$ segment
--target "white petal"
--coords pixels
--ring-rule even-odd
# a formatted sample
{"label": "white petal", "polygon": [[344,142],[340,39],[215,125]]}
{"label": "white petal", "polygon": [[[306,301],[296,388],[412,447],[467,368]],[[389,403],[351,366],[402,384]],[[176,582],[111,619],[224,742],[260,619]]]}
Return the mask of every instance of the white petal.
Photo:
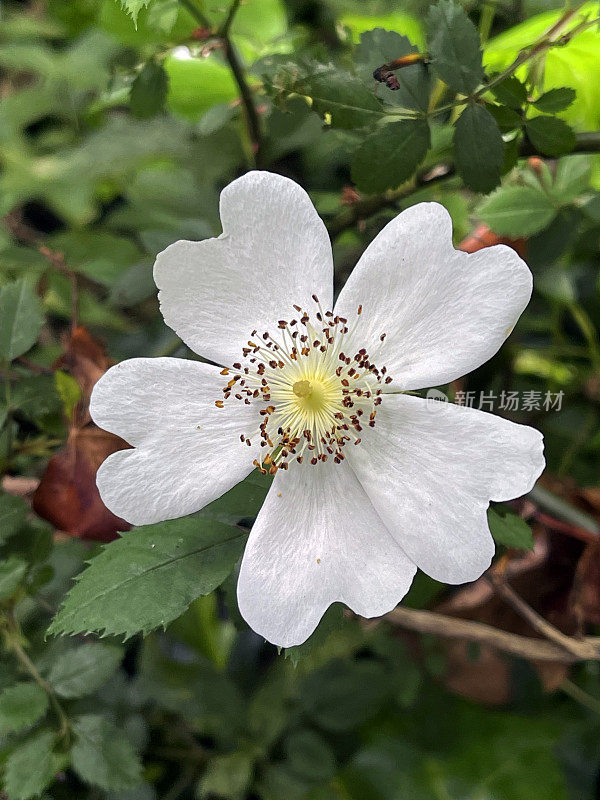
{"label": "white petal", "polygon": [[[367,248],[341,292],[335,311],[352,319],[361,303],[364,311],[355,341],[367,349],[377,366],[385,366],[399,388],[407,390],[444,384],[473,370],[494,355],[511,331],[530,298],[532,289],[532,276],[527,266],[511,248],[500,244],[469,255],[452,247],[452,221],[444,207],[435,203],[422,203],[406,209],[387,225]],[[386,337],[382,346],[379,338],[384,332]]]}
{"label": "white petal", "polygon": [[337,465],[329,462],[315,466],[293,464],[288,472],[279,471],[253,527],[244,554],[238,584],[238,600],[241,613],[254,630],[276,645],[287,647],[302,643],[313,631],[329,605],[337,601],[343,602],[363,617],[378,616],[391,610],[408,591],[416,569],[390,535],[376,513],[353,473],[344,463]]}
{"label": "white petal", "polygon": [[292,180],[267,172],[254,172],[247,174],[228,185],[221,194],[220,210],[223,233],[220,237],[199,242],[178,241],[158,255],[153,272],[165,321],[194,351],[215,362],[228,365],[240,360],[242,350],[254,329],[276,332],[278,319],[290,320],[296,313],[292,306],[313,307],[311,296],[316,293],[324,306],[331,309],[333,286],[333,265],[330,241],[325,227],[306,192]]}
{"label": "white petal", "polygon": [[171,358],[141,358],[124,361],[111,368],[94,387],[90,407],[91,415],[97,425],[122,437],[136,449],[116,452],[102,464],[97,475],[97,483],[103,501],[112,512],[135,525],[147,524],[192,513],[219,497],[253,470],[251,449],[240,442],[240,434],[250,434],[259,424],[256,410],[241,403],[227,403],[223,409],[215,407],[215,400],[222,397],[222,389],[227,379],[220,375],[218,368],[203,363]]}
{"label": "white petal", "polygon": [[378,513],[408,556],[425,572],[435,579],[448,583],[461,583],[476,579],[489,565],[494,552],[494,544],[487,524],[486,511],[490,500],[503,501],[523,495],[530,490],[544,468],[543,437],[538,431],[474,409],[438,402],[431,402],[412,396],[386,394],[377,414],[375,427],[364,434],[361,445],[347,449],[347,458]]}

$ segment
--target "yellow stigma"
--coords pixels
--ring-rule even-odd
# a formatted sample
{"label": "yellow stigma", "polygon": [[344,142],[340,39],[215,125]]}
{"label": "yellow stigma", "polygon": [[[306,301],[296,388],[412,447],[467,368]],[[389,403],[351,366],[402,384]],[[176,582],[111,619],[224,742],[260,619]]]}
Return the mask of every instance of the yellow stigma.
{"label": "yellow stigma", "polygon": [[296,381],[293,385],[293,391],[298,397],[303,398],[309,397],[313,390],[312,384],[307,380]]}

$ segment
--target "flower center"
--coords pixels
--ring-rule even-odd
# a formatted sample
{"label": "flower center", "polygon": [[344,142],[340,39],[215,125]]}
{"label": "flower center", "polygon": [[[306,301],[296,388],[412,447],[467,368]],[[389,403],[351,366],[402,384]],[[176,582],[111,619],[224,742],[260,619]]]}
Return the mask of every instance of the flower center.
{"label": "flower center", "polygon": [[[371,361],[365,347],[357,351],[353,341],[362,306],[358,307],[356,323],[349,329],[347,319],[322,310],[317,297],[312,296],[319,310],[312,317],[299,306],[293,306],[299,316],[288,321],[280,320],[276,337],[265,331],[261,336],[255,330],[243,351],[244,362],[233,364],[234,374],[223,389],[223,399],[215,402],[221,409],[230,398],[247,404],[258,403],[261,420],[257,431],[239,436],[249,447],[256,443],[260,448],[260,457],[253,462],[261,471],[273,473],[280,468],[287,469],[292,458],[301,464],[305,459],[313,465],[327,461],[330,456],[338,464],[344,459],[343,449],[349,442],[359,445],[364,428],[373,427],[382,392],[380,384],[392,382],[384,367],[379,370]],[[225,368],[221,374],[230,375],[232,370]]]}

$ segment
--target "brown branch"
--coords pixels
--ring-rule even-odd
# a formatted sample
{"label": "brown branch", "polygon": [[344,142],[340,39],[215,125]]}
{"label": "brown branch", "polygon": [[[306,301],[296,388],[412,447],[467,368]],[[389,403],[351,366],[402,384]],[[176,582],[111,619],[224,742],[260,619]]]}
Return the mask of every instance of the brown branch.
{"label": "brown branch", "polygon": [[600,660],[600,637],[587,637],[583,639],[569,639],[569,649],[550,641],[523,636],[507,632],[479,622],[464,620],[429,611],[411,609],[399,606],[384,616],[393,625],[421,633],[432,634],[446,638],[454,638],[490,646],[512,655],[531,660],[546,661],[554,661],[568,664],[588,660]]}

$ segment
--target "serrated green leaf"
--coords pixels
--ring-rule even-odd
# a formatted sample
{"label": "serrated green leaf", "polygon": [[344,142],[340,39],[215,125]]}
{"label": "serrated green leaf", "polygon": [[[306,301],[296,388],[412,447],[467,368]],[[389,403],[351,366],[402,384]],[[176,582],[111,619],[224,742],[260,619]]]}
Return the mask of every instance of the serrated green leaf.
{"label": "serrated green leaf", "polygon": [[107,791],[125,791],[135,788],[141,781],[141,765],[128,740],[114,725],[108,718],[98,715],[83,715],[75,721],[73,728],[76,740],[71,755],[73,768],[82,779]]}
{"label": "serrated green leaf", "polygon": [[50,634],[92,631],[128,636],[140,631],[146,633],[160,626],[165,626],[183,613],[191,601],[217,587],[227,576],[241,554],[246,536],[241,529],[203,517],[191,517],[138,528],[106,546],[77,580],[49,629]]}
{"label": "serrated green leaf", "polygon": [[39,301],[31,287],[23,278],[19,280],[5,285],[0,290],[0,360],[11,360],[28,351],[36,341],[44,321]]}
{"label": "serrated green leaf", "polygon": [[322,116],[327,117],[333,127],[350,129],[372,124],[382,117],[383,113],[381,104],[371,89],[355,76],[337,69],[331,69],[316,74],[303,83],[303,91],[312,98],[314,110]]}
{"label": "serrated green leaf", "polygon": [[137,27],[137,19],[140,11],[150,4],[151,0],[120,0],[122,6],[130,16],[135,26]]}
{"label": "serrated green leaf", "polygon": [[83,697],[94,692],[109,680],[121,661],[123,655],[122,650],[118,647],[102,643],[88,643],[60,655],[53,664],[48,675],[48,680],[58,695],[67,698]]}
{"label": "serrated green leaf", "polygon": [[467,95],[473,92],[483,80],[482,56],[479,35],[475,27],[462,8],[451,0],[441,0],[438,4],[431,7],[427,19],[429,55],[433,69],[443,81],[447,83],[454,91]]}
{"label": "serrated green leaf", "polygon": [[457,169],[466,185],[474,191],[486,193],[495,188],[500,182],[504,153],[502,137],[496,120],[484,106],[477,104],[468,104],[455,124],[454,140],[455,156]]}
{"label": "serrated green leaf", "polygon": [[512,75],[502,81],[491,89],[493,94],[499,102],[515,110],[520,110],[527,99],[527,88],[516,76]]}
{"label": "serrated green leaf", "polygon": [[41,687],[33,683],[19,683],[4,690],[0,695],[0,734],[19,731],[37,722],[47,710],[48,704],[48,695]]}
{"label": "serrated green leaf", "polygon": [[534,541],[531,529],[525,521],[514,513],[500,507],[493,508],[489,508],[487,514],[489,527],[493,537],[496,542],[512,548],[527,549],[533,549]]}
{"label": "serrated green leaf", "polygon": [[[380,28],[361,33],[360,42],[355,51],[355,59],[358,68],[366,80],[372,80],[373,73],[377,68],[402,56],[418,52],[418,48],[412,44],[407,37],[393,31]],[[431,73],[422,62],[403,68],[397,72],[399,88],[393,91],[381,84],[378,89],[378,95],[388,103],[408,109],[413,109],[426,112],[428,108],[431,86]]]}
{"label": "serrated green leaf", "polygon": [[551,89],[540,96],[540,97],[532,103],[541,112],[550,114],[559,112],[570,106],[574,101],[576,97],[576,91],[569,87],[560,87]]}
{"label": "serrated green leaf", "polygon": [[536,233],[546,227],[557,213],[557,209],[547,195],[539,189],[527,186],[514,186],[499,189],[482,203],[478,209],[478,213],[482,220],[498,235],[527,236]]}
{"label": "serrated green leaf", "polygon": [[516,111],[509,107],[504,105],[498,105],[489,103],[486,107],[487,111],[493,116],[501,132],[505,133],[520,128],[522,124],[522,118]]}
{"label": "serrated green leaf", "polygon": [[28,564],[21,559],[15,556],[11,556],[5,560],[0,562],[0,600],[6,599],[12,596],[18,587],[27,570]]}
{"label": "serrated green leaf", "polygon": [[425,156],[430,145],[430,129],[425,119],[414,119],[390,123],[382,126],[373,134],[367,137],[354,154],[351,173],[352,179],[362,191],[373,193],[397,186],[410,178]]}
{"label": "serrated green leaf", "polygon": [[143,119],[151,117],[163,110],[165,105],[168,91],[169,78],[162,64],[152,61],[148,61],[132,83],[130,94],[130,107],[134,116]]}
{"label": "serrated green leaf", "polygon": [[51,782],[59,766],[59,760],[52,752],[54,737],[50,731],[41,731],[18,745],[11,753],[6,762],[4,778],[4,789],[10,800],[28,800],[33,797],[38,797]]}
{"label": "serrated green leaf", "polygon": [[0,493],[0,543],[5,541],[16,533],[24,523],[29,509],[29,507],[25,501],[18,497],[4,493]]}
{"label": "serrated green leaf", "polygon": [[562,120],[551,116],[539,116],[526,121],[526,132],[530,140],[536,149],[547,156],[560,156],[572,151],[576,143],[575,134],[568,124]]}

